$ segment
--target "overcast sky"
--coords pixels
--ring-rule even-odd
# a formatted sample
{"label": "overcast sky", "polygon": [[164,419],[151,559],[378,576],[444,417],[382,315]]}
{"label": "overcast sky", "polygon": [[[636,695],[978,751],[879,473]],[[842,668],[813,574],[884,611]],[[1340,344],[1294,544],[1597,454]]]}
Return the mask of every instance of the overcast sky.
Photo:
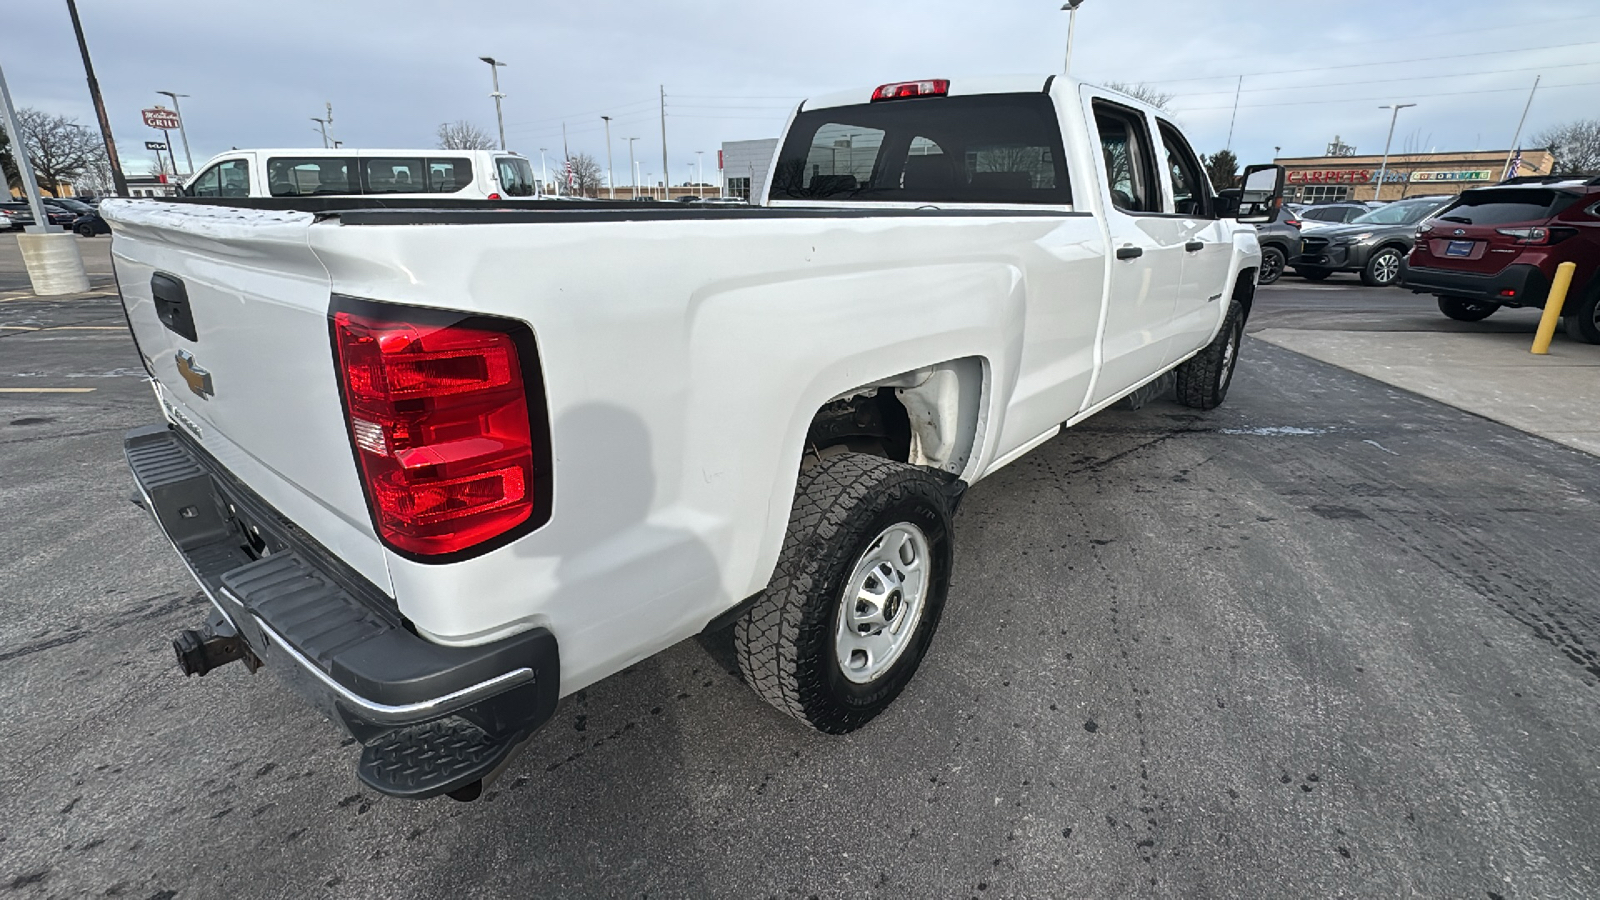
{"label": "overcast sky", "polygon": [[[660,175],[662,151],[657,89],[665,84],[672,181],[682,183],[701,149],[710,181],[721,141],[776,136],[794,102],[807,95],[912,78],[1060,71],[1068,26],[1058,0],[861,0],[845,4],[734,2],[455,3],[430,0],[275,0],[267,4],[199,0],[79,0],[79,8],[121,156],[131,165],[151,166],[139,109],[166,101],[156,90],[180,91],[195,163],[231,147],[321,146],[313,118],[333,103],[332,135],[351,147],[429,147],[440,122],[466,118],[493,134],[495,121],[486,54],[500,58],[508,144],[538,162],[541,147],[559,159],[565,121],[570,149],[606,160],[601,115],[610,114],[617,182],[627,183],[628,136],[646,171]],[[1523,135],[1574,119],[1600,117],[1600,0],[1430,0],[1425,3],[1367,0],[1304,4],[1247,0],[1088,0],[1079,14],[1073,73],[1091,81],[1145,82],[1175,95],[1172,108],[1202,153],[1221,149],[1228,141],[1237,76],[1245,74],[1231,145],[1244,163],[1270,160],[1277,145],[1284,155],[1319,155],[1336,134],[1363,152],[1381,153],[1390,118],[1383,102],[1416,102],[1401,114],[1393,146],[1445,150],[1506,149],[1536,74],[1544,77]],[[95,121],[64,0],[0,0],[0,57],[16,104]]]}

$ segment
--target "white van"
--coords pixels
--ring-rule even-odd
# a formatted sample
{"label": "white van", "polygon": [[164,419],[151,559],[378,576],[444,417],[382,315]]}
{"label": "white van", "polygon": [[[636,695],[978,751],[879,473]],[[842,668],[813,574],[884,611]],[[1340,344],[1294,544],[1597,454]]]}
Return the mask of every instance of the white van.
{"label": "white van", "polygon": [[315,149],[233,150],[213,157],[183,187],[183,195],[197,197],[282,197],[361,195],[477,199],[532,198],[541,194],[530,162],[518,154],[500,151],[427,149]]}

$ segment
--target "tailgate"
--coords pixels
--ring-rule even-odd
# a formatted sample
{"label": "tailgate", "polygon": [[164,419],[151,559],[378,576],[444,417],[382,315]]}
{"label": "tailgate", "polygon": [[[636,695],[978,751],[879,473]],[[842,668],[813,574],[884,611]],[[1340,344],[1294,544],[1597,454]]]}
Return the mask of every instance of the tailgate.
{"label": "tailgate", "polygon": [[101,212],[113,231],[112,258],[129,322],[169,421],[185,429],[207,452],[286,517],[384,591],[393,595],[383,549],[374,533],[346,429],[330,341],[328,273],[306,243],[313,214],[131,201],[107,201]]}

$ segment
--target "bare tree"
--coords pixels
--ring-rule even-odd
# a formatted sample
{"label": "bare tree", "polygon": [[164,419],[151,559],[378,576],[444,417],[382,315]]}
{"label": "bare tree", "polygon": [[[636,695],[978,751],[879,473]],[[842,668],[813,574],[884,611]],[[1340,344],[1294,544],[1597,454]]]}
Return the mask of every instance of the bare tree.
{"label": "bare tree", "polygon": [[602,168],[594,157],[585,153],[577,153],[569,158],[572,174],[571,182],[576,193],[583,196],[596,196],[602,185]]}
{"label": "bare tree", "polygon": [[1405,199],[1412,186],[1412,175],[1428,162],[1425,149],[1431,142],[1431,133],[1425,138],[1421,137],[1421,132],[1417,129],[1404,137],[1400,154],[1391,157],[1388,166],[1388,173],[1397,174],[1403,178],[1400,199]]}
{"label": "bare tree", "polygon": [[490,135],[472,123],[464,119],[449,123],[441,123],[438,127],[436,133],[438,147],[444,149],[486,150],[495,149],[495,144]]}
{"label": "bare tree", "polygon": [[1557,174],[1600,174],[1600,118],[1577,121],[1547,129],[1534,138],[1532,146],[1549,149],[1555,156],[1553,172]]}
{"label": "bare tree", "polygon": [[1170,102],[1174,99],[1175,95],[1161,91],[1143,82],[1134,84],[1118,81],[1112,81],[1104,85],[1109,89],[1120,92],[1157,108],[1165,110]]}
{"label": "bare tree", "polygon": [[42,188],[53,195],[60,195],[61,183],[74,181],[85,169],[95,154],[95,147],[100,144],[98,133],[79,125],[70,117],[50,114],[30,108],[18,110],[19,122],[22,128],[25,147]]}

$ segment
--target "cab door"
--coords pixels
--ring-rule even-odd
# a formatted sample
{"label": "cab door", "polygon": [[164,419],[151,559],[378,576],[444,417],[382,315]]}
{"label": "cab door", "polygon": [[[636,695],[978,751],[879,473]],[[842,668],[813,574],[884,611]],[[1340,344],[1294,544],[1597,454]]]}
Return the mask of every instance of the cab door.
{"label": "cab door", "polygon": [[1089,112],[1101,150],[1097,164],[1108,238],[1108,291],[1101,342],[1102,364],[1090,395],[1090,406],[1106,400],[1160,372],[1172,342],[1174,309],[1190,237],[1181,220],[1166,214],[1164,190],[1158,172],[1157,144],[1152,138],[1150,119],[1145,113],[1107,98],[1092,95],[1088,98]]}
{"label": "cab door", "polygon": [[1177,128],[1169,122],[1158,118],[1158,130],[1163,146],[1166,210],[1177,225],[1184,245],[1183,269],[1174,304],[1172,334],[1165,361],[1169,363],[1179,361],[1207,344],[1226,311],[1227,301],[1224,296],[1232,252],[1231,233],[1216,215],[1209,184],[1203,166]]}

